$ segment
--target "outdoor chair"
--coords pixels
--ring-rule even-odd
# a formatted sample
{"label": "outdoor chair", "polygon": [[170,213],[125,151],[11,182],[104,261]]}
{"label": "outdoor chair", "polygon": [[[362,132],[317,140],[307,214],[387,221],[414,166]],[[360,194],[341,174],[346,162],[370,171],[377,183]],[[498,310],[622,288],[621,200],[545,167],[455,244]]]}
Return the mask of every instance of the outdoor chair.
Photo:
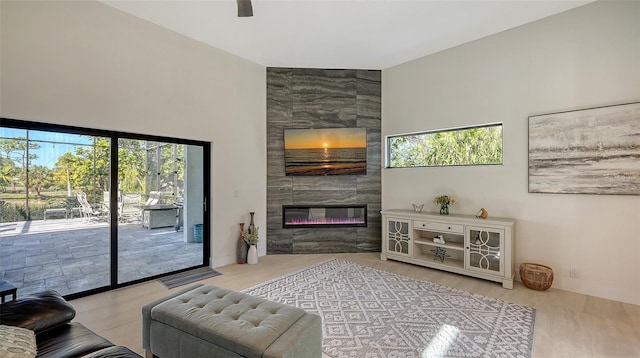
{"label": "outdoor chair", "polygon": [[119,222],[129,222],[140,221],[141,217],[141,208],[142,194],[123,194],[121,197],[121,201],[119,204]]}
{"label": "outdoor chair", "polygon": [[[105,209],[110,210],[110,192],[108,191],[104,191],[103,194],[103,199],[102,208]],[[118,200],[119,202],[119,197]]]}
{"label": "outdoor chair", "polygon": [[151,191],[149,194],[148,198],[144,205],[146,206],[155,205],[159,203],[161,198],[161,192],[159,191]]}
{"label": "outdoor chair", "polygon": [[110,211],[105,209],[99,208],[93,208],[89,203],[87,199],[86,193],[82,192],[77,192],[77,199],[80,205],[80,209],[82,216],[90,222],[95,221],[105,221],[108,217]]}

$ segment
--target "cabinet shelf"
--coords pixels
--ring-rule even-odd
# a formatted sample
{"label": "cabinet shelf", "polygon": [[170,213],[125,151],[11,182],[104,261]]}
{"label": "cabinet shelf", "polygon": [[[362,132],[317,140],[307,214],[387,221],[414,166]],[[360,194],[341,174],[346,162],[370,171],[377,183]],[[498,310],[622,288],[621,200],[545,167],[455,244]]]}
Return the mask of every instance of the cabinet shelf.
{"label": "cabinet shelf", "polygon": [[[381,260],[390,259],[494,281],[501,282],[504,288],[512,289],[515,275],[514,259],[515,249],[514,244],[515,220],[504,218],[479,219],[470,215],[452,215],[444,216],[433,213],[418,213],[408,210],[382,210],[384,228],[383,233]],[[432,242],[434,237],[443,237],[445,244]]]}
{"label": "cabinet shelf", "polygon": [[431,264],[448,266],[458,268],[464,268],[464,261],[460,259],[451,258],[447,258],[442,262],[438,259],[433,257],[433,255],[429,255],[425,253],[419,253],[413,258],[424,261],[426,265],[427,264],[431,265]]}
{"label": "cabinet shelf", "polygon": [[415,239],[414,242],[415,244],[422,245],[438,247],[441,247],[446,249],[459,250],[464,250],[464,243],[462,242],[447,242],[444,244],[436,243],[431,240],[430,242],[428,239],[421,238],[419,239]]}

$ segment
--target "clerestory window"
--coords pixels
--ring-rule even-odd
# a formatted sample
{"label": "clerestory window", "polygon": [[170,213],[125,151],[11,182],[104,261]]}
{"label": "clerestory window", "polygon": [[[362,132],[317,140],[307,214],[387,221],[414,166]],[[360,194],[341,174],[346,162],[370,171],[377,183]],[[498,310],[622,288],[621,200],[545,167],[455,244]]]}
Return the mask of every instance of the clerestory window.
{"label": "clerestory window", "polygon": [[502,130],[502,123],[469,127],[386,136],[386,168],[393,168],[447,166],[486,165],[495,165],[502,164],[503,143]]}

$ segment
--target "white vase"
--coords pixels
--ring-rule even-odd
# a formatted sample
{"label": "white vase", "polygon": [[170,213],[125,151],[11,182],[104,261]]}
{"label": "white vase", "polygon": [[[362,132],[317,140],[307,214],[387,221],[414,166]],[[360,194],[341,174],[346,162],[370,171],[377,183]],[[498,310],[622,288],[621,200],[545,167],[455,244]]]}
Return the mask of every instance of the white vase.
{"label": "white vase", "polygon": [[251,245],[248,251],[247,259],[247,263],[250,264],[257,264],[258,262],[258,255],[256,245]]}

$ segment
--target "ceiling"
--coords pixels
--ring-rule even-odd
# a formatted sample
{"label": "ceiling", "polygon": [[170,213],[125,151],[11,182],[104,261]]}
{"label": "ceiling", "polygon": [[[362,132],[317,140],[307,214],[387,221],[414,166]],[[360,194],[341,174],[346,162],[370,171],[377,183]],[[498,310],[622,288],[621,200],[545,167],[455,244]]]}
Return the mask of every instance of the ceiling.
{"label": "ceiling", "polygon": [[253,0],[253,17],[237,18],[236,0],[100,0],[111,6],[204,43],[268,67],[385,69],[421,57],[589,3],[594,0],[501,0],[497,1],[481,0],[381,0]]}

